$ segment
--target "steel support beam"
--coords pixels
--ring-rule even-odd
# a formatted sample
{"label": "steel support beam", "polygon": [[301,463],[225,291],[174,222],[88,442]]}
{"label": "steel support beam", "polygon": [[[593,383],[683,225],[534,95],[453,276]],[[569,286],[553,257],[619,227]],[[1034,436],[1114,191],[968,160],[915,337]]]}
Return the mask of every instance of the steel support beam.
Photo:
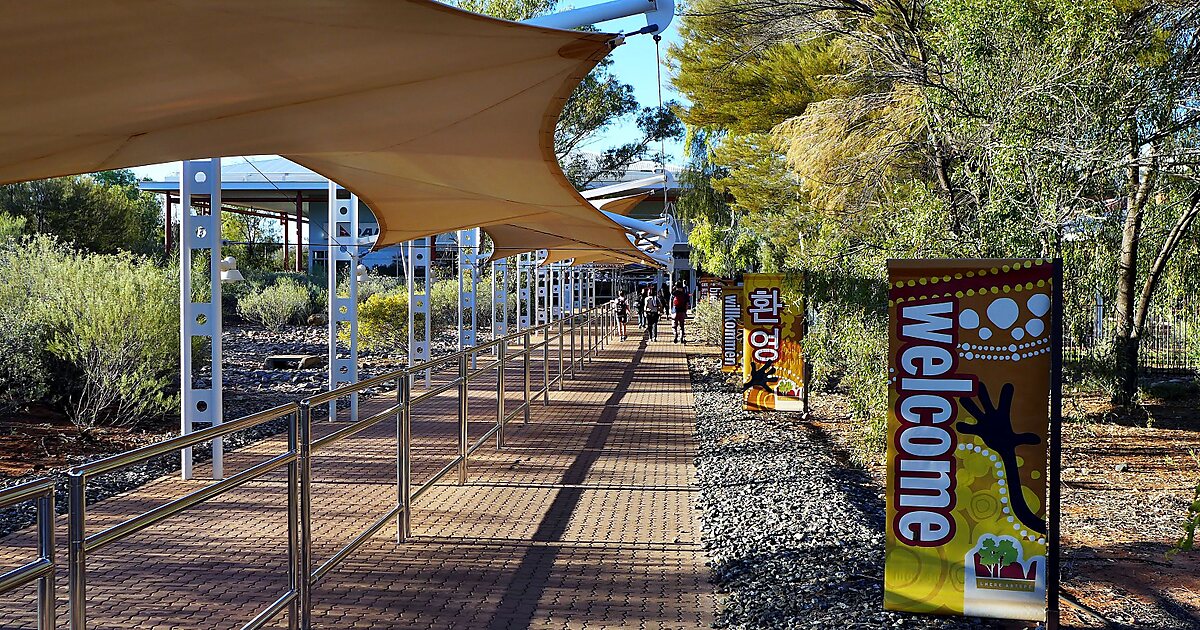
{"label": "steel support beam", "polygon": [[[328,184],[328,221],[326,225],[328,308],[328,386],[330,391],[358,381],[357,307],[358,279],[357,269],[358,263],[359,203],[356,195],[350,194],[348,199],[339,198],[341,187],[331,180]],[[353,392],[350,396],[350,421],[358,421],[358,394]],[[329,401],[329,420],[337,420],[337,399]],[[345,293],[339,291],[339,276],[343,271],[347,280]],[[348,334],[347,343],[339,343],[339,331]]]}
{"label": "steel support beam", "polygon": [[[181,434],[190,434],[197,424],[217,425],[222,423],[222,333],[221,292],[219,262],[221,258],[221,166],[219,158],[183,161],[180,183],[180,301],[181,323],[180,347],[181,369]],[[200,378],[193,360],[193,342],[208,343],[210,375],[207,381]],[[212,475],[215,480],[223,477],[222,438],[212,440]],[[181,471],[183,479],[192,479],[192,450],[189,446],[181,452]],[[200,202],[208,205],[209,215],[198,215]]]}
{"label": "steel support beam", "polygon": [[[411,367],[429,361],[431,357],[431,291],[434,281],[431,262],[433,255],[432,238],[423,238],[405,243],[402,248],[404,258],[406,282],[408,293],[408,366]],[[427,388],[430,384],[430,371],[426,369],[424,375]]]}

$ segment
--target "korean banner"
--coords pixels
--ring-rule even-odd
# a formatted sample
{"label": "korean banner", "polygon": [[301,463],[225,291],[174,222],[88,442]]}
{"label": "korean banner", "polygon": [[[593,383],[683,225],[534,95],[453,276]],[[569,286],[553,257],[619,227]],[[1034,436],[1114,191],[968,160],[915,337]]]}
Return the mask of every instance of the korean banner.
{"label": "korean banner", "polygon": [[767,274],[746,274],[743,283],[742,313],[743,341],[742,361],[744,410],[804,411],[804,365],[801,349],[804,310],[802,304],[785,304],[783,296],[783,276]]}
{"label": "korean banner", "polygon": [[741,330],[741,323],[743,288],[733,281],[726,281],[721,291],[722,333],[722,371],[728,373],[736,372],[740,367],[742,345]]}
{"label": "korean banner", "polygon": [[1054,264],[1047,260],[934,260],[889,262],[889,391],[885,608],[902,611],[1037,620],[1045,619],[1047,564],[1047,437],[1053,349],[1052,318]]}

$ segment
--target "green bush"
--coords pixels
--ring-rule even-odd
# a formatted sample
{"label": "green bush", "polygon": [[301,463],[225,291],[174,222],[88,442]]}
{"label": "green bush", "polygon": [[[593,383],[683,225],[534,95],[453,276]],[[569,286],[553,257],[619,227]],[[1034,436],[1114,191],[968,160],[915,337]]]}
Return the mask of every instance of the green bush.
{"label": "green bush", "polygon": [[363,304],[373,296],[379,294],[387,294],[401,292],[407,293],[407,287],[404,278],[400,277],[379,275],[369,272],[366,276],[358,285],[358,303]]}
{"label": "green bush", "polygon": [[276,283],[257,292],[244,296],[238,303],[238,312],[243,318],[262,325],[273,331],[278,330],[288,323],[302,324],[313,311],[311,303],[311,295],[309,289],[290,278],[280,278]]}
{"label": "green bush", "polygon": [[0,413],[19,411],[31,404],[47,399],[52,390],[51,356],[44,350],[50,333],[44,326],[26,319],[6,317],[0,317]]}
{"label": "green bush", "polygon": [[887,324],[886,315],[845,306],[829,304],[824,306],[810,326],[804,342],[805,353],[813,369],[812,386],[816,389],[837,389],[847,394],[853,415],[862,428],[857,446],[859,458],[865,460],[875,458],[886,449],[887,423]]}
{"label": "green bush", "polygon": [[45,331],[44,349],[54,360],[68,366],[53,389],[60,389],[65,410],[75,424],[87,428],[103,424],[128,425],[169,412],[175,405],[175,398],[165,393],[178,379],[178,292],[175,275],[145,259],[128,254],[103,255],[82,253],[46,237],[37,237],[0,250],[0,319],[24,321]]}
{"label": "green bush", "polygon": [[361,349],[387,352],[407,350],[408,321],[408,298],[406,290],[372,294],[364,303],[359,305],[358,320],[358,332]]}
{"label": "green bush", "polygon": [[435,282],[430,292],[431,326],[435,335],[442,331],[456,329],[458,325],[458,310],[459,291],[457,279],[451,278]]}
{"label": "green bush", "polygon": [[721,345],[723,335],[723,316],[720,302],[708,299],[700,299],[693,311],[693,321],[691,325],[693,333],[700,342],[712,345]]}
{"label": "green bush", "polygon": [[0,244],[9,243],[18,239],[25,232],[27,221],[25,217],[12,215],[0,210]]}

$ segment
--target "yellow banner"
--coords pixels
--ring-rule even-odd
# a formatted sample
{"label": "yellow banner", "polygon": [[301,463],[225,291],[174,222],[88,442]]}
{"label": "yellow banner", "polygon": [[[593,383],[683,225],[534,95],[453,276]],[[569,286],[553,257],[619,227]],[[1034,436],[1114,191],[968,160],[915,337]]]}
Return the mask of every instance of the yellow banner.
{"label": "yellow banner", "polygon": [[759,410],[803,411],[804,364],[801,349],[803,326],[803,304],[785,304],[783,297],[783,276],[770,274],[748,274],[744,275],[741,318],[743,330],[742,359],[744,410]]}
{"label": "yellow banner", "polygon": [[1033,620],[1044,620],[1046,597],[1046,490],[1048,411],[1051,368],[1051,319],[1053,264],[1042,260],[931,260],[889,262],[889,414],[885,609]]}

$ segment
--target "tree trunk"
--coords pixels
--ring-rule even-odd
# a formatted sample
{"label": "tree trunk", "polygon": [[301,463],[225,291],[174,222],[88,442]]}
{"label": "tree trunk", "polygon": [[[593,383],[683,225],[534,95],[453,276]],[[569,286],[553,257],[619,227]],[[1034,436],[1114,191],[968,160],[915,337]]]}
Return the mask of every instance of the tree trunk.
{"label": "tree trunk", "polygon": [[1137,140],[1132,139],[1130,149],[1129,183],[1126,204],[1127,211],[1123,227],[1117,277],[1117,293],[1115,309],[1117,323],[1113,349],[1116,384],[1113,398],[1115,404],[1126,406],[1132,403],[1136,395],[1138,383],[1138,359],[1140,339],[1140,330],[1135,311],[1137,304],[1136,288],[1138,271],[1137,264],[1145,206],[1149,199],[1155,180],[1154,157],[1150,155],[1150,165],[1144,174],[1141,164],[1142,158]]}
{"label": "tree trunk", "polygon": [[1134,315],[1134,330],[1140,335],[1144,328],[1153,296],[1157,289],[1163,273],[1183,238],[1187,235],[1196,219],[1200,214],[1200,189],[1192,194],[1187,206],[1181,214],[1168,234],[1148,272],[1148,276],[1143,285],[1140,297]]}

